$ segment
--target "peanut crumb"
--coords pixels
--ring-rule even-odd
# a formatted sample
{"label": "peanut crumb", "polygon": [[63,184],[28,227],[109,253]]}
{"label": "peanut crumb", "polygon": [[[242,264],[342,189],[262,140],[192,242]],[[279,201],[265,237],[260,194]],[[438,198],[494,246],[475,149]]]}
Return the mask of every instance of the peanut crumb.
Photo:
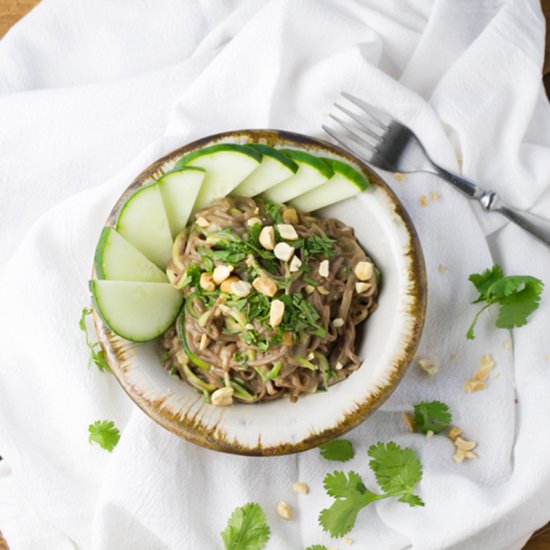
{"label": "peanut crumb", "polygon": [[431,376],[434,376],[438,371],[438,366],[435,362],[430,359],[426,358],[422,358],[424,359],[419,359],[417,364],[421,369]]}
{"label": "peanut crumb", "polygon": [[428,439],[433,437],[435,434],[432,430],[428,430],[426,434],[426,436]]}
{"label": "peanut crumb", "polygon": [[451,357],[451,361],[457,361],[459,358],[459,354],[455,353],[453,353],[452,355],[451,353],[450,359]]}
{"label": "peanut crumb", "polygon": [[438,270],[440,273],[444,273],[448,271],[448,267],[447,266],[443,264],[439,264],[438,269]]}
{"label": "peanut crumb", "polygon": [[353,542],[352,538],[346,537],[342,539],[342,542],[347,545],[351,545]]}
{"label": "peanut crumb", "polygon": [[293,519],[294,515],[292,509],[286,502],[282,501],[280,501],[277,505],[276,510],[278,515],[284,519],[289,520]]}
{"label": "peanut crumb", "polygon": [[309,487],[306,483],[302,482],[295,482],[292,486],[293,490],[298,493],[303,494],[308,494],[309,492]]}
{"label": "peanut crumb", "polygon": [[448,434],[447,434],[450,439],[454,441],[456,439],[462,434],[462,430],[458,427],[454,426],[448,431]]}
{"label": "peanut crumb", "polygon": [[486,388],[486,384],[482,381],[476,380],[467,380],[464,384],[464,388],[467,393],[473,393],[484,390]]}
{"label": "peanut crumb", "polygon": [[435,202],[439,200],[439,193],[436,191],[432,191],[430,195],[432,202]]}
{"label": "peanut crumb", "polygon": [[399,172],[395,172],[393,175],[394,179],[399,182],[405,182],[407,178],[406,178],[405,174]]}
{"label": "peanut crumb", "polygon": [[509,338],[508,340],[504,341],[503,346],[505,350],[510,350],[512,347],[512,342]]}
{"label": "peanut crumb", "polygon": [[424,193],[420,198],[420,203],[421,207],[427,207],[428,203],[428,198]]}

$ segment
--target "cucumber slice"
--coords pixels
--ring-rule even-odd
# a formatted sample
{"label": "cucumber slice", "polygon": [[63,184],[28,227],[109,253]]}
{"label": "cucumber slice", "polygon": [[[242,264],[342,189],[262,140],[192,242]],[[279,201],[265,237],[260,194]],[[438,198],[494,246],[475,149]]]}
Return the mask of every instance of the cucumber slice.
{"label": "cucumber slice", "polygon": [[258,167],[261,161],[261,155],[256,149],[246,146],[226,143],[212,146],[197,150],[179,159],[175,166],[176,170],[185,166],[190,166],[202,168],[206,171],[205,177],[194,206],[193,213],[208,206],[215,200],[226,196],[249,175]]}
{"label": "cucumber slice", "polygon": [[179,170],[170,172],[163,176],[158,181],[172,236],[174,238],[186,227],[189,217],[205,176],[205,172],[202,168],[185,167]]}
{"label": "cucumber slice", "polygon": [[183,348],[186,354],[193,363],[198,367],[204,370],[210,370],[210,365],[195,355],[191,350],[188,344],[186,336],[185,327],[185,307],[181,312],[177,320],[176,326],[178,335]]}
{"label": "cucumber slice", "polygon": [[151,262],[136,248],[121,236],[111,227],[105,227],[102,231],[95,253],[95,266],[97,277],[101,279],[128,281],[157,282],[166,282],[167,278],[164,272]]}
{"label": "cucumber slice", "polygon": [[292,206],[303,212],[309,212],[320,209],[355,195],[366,189],[370,184],[367,178],[348,164],[338,160],[327,158],[322,158],[334,171],[334,175],[327,181],[321,185],[297,197],[291,201]]}
{"label": "cucumber slice", "polygon": [[264,193],[264,197],[273,202],[278,203],[285,203],[304,193],[321,185],[333,176],[333,170],[325,161],[309,153],[302,151],[286,149],[280,151],[298,164],[298,170],[293,176],[269,189]]}
{"label": "cucumber slice", "polygon": [[297,164],[275,149],[266,145],[258,144],[250,144],[249,146],[259,151],[262,155],[262,160],[258,168],[236,187],[231,194],[235,196],[252,197],[265,191],[295,174],[298,169]]}
{"label": "cucumber slice", "polygon": [[161,269],[165,269],[171,257],[172,238],[166,213],[158,183],[155,183],[138,189],[123,205],[117,219],[116,230],[121,235]]}
{"label": "cucumber slice", "polygon": [[183,301],[183,293],[175,289],[168,283],[121,281],[91,280],[90,288],[95,309],[111,330],[123,338],[136,342],[143,342],[155,339],[166,331],[174,322],[181,308]]}

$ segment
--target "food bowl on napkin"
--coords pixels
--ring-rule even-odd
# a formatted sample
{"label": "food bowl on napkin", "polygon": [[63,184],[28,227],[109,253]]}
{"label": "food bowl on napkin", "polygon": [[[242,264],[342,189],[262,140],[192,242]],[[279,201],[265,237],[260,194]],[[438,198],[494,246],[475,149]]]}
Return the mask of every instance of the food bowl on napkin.
{"label": "food bowl on napkin", "polygon": [[[161,367],[162,350],[157,341],[138,343],[115,334],[98,312],[97,304],[94,313],[96,331],[107,360],[120,384],[136,404],[155,421],[179,436],[210,449],[246,455],[276,455],[298,452],[314,447],[355,427],[379,407],[397,386],[415,353],[423,327],[426,304],[426,276],[420,243],[410,219],[395,195],[381,179],[363,163],[337,147],[303,135],[274,130],[239,130],[203,138],[170,153],[148,167],[131,183],[109,215],[106,226],[115,227],[128,198],[171,171],[181,157],[211,146],[223,144],[261,144],[276,148],[297,150],[347,163],[371,182],[366,191],[315,212],[320,218],[335,218],[352,227],[356,238],[372,258],[383,276],[377,307],[357,335],[356,350],[362,365],[346,378],[322,391],[302,395],[295,403],[283,398],[254,404],[239,402],[223,407],[215,406],[193,387]],[[95,263],[92,286],[102,278]]]}

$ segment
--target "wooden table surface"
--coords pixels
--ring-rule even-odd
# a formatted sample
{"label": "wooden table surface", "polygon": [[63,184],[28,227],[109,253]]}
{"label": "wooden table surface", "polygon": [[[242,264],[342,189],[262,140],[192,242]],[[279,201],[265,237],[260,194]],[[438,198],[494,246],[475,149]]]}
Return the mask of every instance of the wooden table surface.
{"label": "wooden table surface", "polygon": [[[40,0],[0,0],[0,39],[12,25],[32,9]],[[550,523],[535,533],[523,550],[550,550]],[[543,72],[544,78],[544,82],[548,97],[550,97],[550,32],[547,32],[546,47],[546,54]],[[545,14],[547,22],[547,27],[550,31],[550,0],[541,0],[543,10]],[[0,550],[6,548],[0,533]],[[550,517],[550,510],[548,510],[548,517]]]}

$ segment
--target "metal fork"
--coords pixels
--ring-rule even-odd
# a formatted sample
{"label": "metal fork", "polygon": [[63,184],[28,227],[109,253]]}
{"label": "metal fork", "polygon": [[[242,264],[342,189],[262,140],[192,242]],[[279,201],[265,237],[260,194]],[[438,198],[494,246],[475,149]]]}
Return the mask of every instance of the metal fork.
{"label": "metal fork", "polygon": [[363,100],[345,92],[341,92],[342,96],[356,107],[360,109],[360,113],[338,103],[333,104],[337,109],[346,115],[347,119],[331,114],[330,116],[345,132],[335,130],[325,125],[321,126],[328,134],[350,152],[366,162],[384,170],[403,173],[428,172],[439,176],[469,198],[478,201],[485,211],[499,213],[518,225],[550,247],[550,222],[528,212],[518,210],[504,203],[494,191],[487,191],[471,180],[448,171],[433,161],[416,135],[407,127],[386,113]]}

